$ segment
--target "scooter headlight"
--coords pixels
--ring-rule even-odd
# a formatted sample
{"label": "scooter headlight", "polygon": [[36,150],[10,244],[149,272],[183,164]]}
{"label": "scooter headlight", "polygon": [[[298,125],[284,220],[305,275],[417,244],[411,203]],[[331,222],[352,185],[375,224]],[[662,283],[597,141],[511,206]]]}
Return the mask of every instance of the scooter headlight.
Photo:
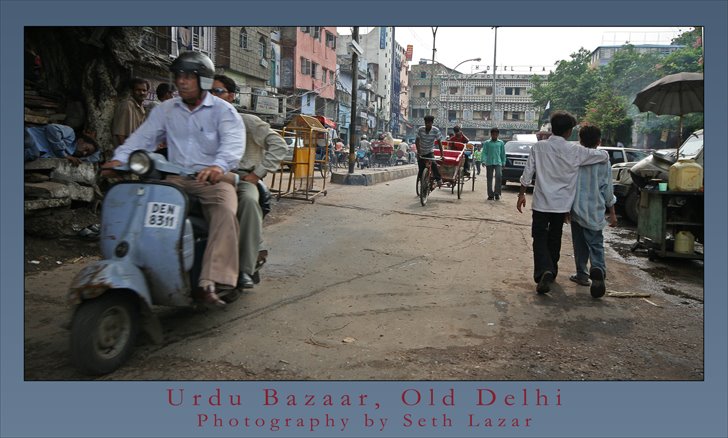
{"label": "scooter headlight", "polygon": [[137,175],[142,176],[148,175],[150,173],[154,170],[154,166],[153,161],[151,157],[146,151],[142,150],[138,150],[133,152],[132,152],[129,158],[129,168],[131,172]]}

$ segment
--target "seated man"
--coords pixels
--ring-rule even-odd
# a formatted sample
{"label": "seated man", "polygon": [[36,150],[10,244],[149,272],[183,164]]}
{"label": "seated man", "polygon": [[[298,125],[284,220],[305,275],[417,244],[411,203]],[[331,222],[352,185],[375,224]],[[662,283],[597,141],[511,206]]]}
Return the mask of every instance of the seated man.
{"label": "seated man", "polygon": [[188,194],[198,198],[209,223],[208,243],[204,252],[198,287],[193,290],[193,297],[207,305],[222,307],[226,305],[216,293],[216,289],[233,288],[237,285],[239,265],[238,242],[237,198],[234,186],[225,183],[219,184],[225,173],[236,168],[245,150],[245,128],[239,115],[231,104],[215,97],[207,91],[212,87],[215,69],[213,63],[206,55],[196,52],[184,52],[171,63],[170,70],[174,75],[179,96],[161,103],[138,128],[116,149],[112,160],[104,164],[102,175],[114,172],[113,168],[127,161],[131,152],[141,148],[153,152],[161,141],[166,140],[169,162],[198,171],[196,179],[169,176],[166,181],[178,186]]}
{"label": "seated man", "polygon": [[[436,143],[438,145],[441,155],[444,156],[441,140],[441,132],[437,127],[433,126],[434,116],[427,114],[424,118],[425,125],[419,128],[417,132],[417,136],[415,142],[418,154],[421,158],[418,161],[419,168],[418,172],[420,176],[426,167],[426,162],[423,158],[434,158],[434,148]],[[432,169],[433,177],[439,186],[443,183],[436,163],[432,163]]]}
{"label": "seated man", "polygon": [[[267,251],[263,250],[263,213],[259,200],[258,184],[268,172],[275,172],[286,154],[287,146],[283,138],[265,122],[255,115],[242,114],[246,135],[245,153],[240,161],[237,172],[241,180],[237,186],[238,204],[237,214],[240,232],[239,245],[239,254],[240,262],[237,289],[252,288],[259,280],[259,270],[267,256]],[[234,99],[237,86],[233,79],[224,75],[215,75],[211,93],[231,103]]]}
{"label": "seated man", "polygon": [[[462,143],[462,145],[457,145],[457,150],[462,150],[469,141],[468,137],[463,134],[460,127],[456,125],[453,129],[454,134],[448,138],[448,141]],[[470,166],[469,153],[466,151],[464,158],[464,176],[470,176]]]}
{"label": "seated man", "polygon": [[95,163],[99,162],[99,147],[94,138],[84,134],[76,135],[73,129],[69,126],[57,124],[51,124],[42,126],[25,128],[24,137],[24,161],[31,161],[41,158],[65,158],[75,165],[85,162]]}

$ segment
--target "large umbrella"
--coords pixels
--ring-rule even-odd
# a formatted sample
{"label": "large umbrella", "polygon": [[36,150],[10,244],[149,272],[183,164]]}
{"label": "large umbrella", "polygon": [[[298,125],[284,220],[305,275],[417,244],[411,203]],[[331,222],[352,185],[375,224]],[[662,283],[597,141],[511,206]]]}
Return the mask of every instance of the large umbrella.
{"label": "large umbrella", "polygon": [[680,116],[680,137],[682,141],[682,123],[684,114],[704,111],[704,85],[702,73],[683,72],[666,76],[652,83],[639,92],[633,102],[642,112],[650,111],[659,115],[675,115]]}

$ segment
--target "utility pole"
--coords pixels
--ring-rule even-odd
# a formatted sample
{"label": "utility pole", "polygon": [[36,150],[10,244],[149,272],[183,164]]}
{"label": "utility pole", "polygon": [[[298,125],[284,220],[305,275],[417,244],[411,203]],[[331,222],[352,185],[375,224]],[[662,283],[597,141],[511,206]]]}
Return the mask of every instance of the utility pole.
{"label": "utility pole", "polygon": [[432,27],[433,38],[432,59],[430,73],[430,78],[429,93],[427,107],[431,115],[433,81],[434,77],[436,45],[435,44],[438,27]]}
{"label": "utility pole", "polygon": [[492,97],[491,114],[491,118],[492,124],[491,129],[496,127],[495,117],[496,93],[496,60],[497,38],[497,26],[494,27],[495,32],[494,43],[494,51],[493,66]]}
{"label": "utility pole", "polygon": [[[358,113],[357,103],[358,85],[358,55],[356,50],[352,50],[352,70],[351,103],[350,124],[349,147],[349,166],[348,173],[353,174],[354,172],[356,145],[360,137],[356,133]],[[359,26],[354,26],[352,33],[352,40],[358,44],[359,36]]]}

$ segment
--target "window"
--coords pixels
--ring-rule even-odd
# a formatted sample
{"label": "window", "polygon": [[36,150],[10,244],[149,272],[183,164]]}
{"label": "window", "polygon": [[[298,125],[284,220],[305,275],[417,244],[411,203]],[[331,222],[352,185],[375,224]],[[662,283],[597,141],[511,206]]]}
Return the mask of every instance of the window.
{"label": "window", "polygon": [[329,82],[333,84],[335,80],[334,76],[334,72],[333,71],[329,71],[329,77],[330,81]]}
{"label": "window", "polygon": [[265,37],[261,36],[258,43],[258,50],[259,58],[261,59],[265,59],[266,57],[266,41]]}
{"label": "window", "polygon": [[420,74],[420,78],[427,78],[427,73],[425,71],[421,71]]}
{"label": "window", "polygon": [[525,115],[524,112],[511,112],[507,111],[505,112],[504,113],[504,120],[511,121],[520,121],[525,119]]}
{"label": "window", "polygon": [[325,42],[327,47],[334,49],[336,48],[336,37],[331,33],[327,31],[325,32],[326,36],[326,40]]}
{"label": "window", "polygon": [[453,110],[449,110],[448,113],[448,121],[451,122],[456,122],[457,120],[457,111]]}
{"label": "window", "polygon": [[453,95],[457,94],[458,91],[458,87],[456,86],[454,87],[449,87],[448,90],[448,94]]}
{"label": "window", "polygon": [[240,34],[239,37],[239,44],[242,49],[247,49],[248,47],[248,38],[247,31],[245,28],[241,28]]}
{"label": "window", "polygon": [[308,26],[302,26],[301,29],[302,32],[305,33],[310,33],[310,27]]}
{"label": "window", "polygon": [[424,98],[426,97],[426,93],[424,92],[420,92],[419,95],[420,98]]}
{"label": "window", "polygon": [[314,26],[313,29],[313,38],[318,39],[320,39],[321,35],[321,27],[318,26]]}
{"label": "window", "polygon": [[318,77],[318,64],[316,63],[311,63],[311,76],[315,79],[319,78]]}
{"label": "window", "polygon": [[310,75],[311,73],[311,61],[303,57],[301,57],[301,73],[304,75]]}
{"label": "window", "polygon": [[326,68],[322,68],[322,82],[325,84],[327,81],[328,75],[328,71]]}
{"label": "window", "polygon": [[505,94],[508,95],[521,95],[521,88],[519,87],[506,87],[505,90]]}

